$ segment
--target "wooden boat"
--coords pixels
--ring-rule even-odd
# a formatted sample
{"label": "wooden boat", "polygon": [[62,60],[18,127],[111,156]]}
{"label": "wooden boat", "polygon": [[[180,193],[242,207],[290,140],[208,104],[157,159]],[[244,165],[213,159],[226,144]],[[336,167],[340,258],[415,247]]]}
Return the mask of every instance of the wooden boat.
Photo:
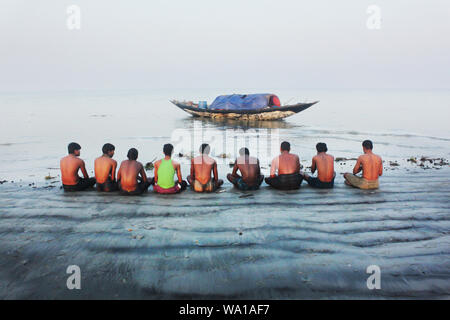
{"label": "wooden boat", "polygon": [[190,102],[182,102],[175,100],[171,100],[171,102],[184,111],[196,117],[204,117],[216,119],[225,119],[248,120],[279,120],[293,115],[307,109],[319,101],[308,103],[298,103],[293,105],[289,105],[277,107],[268,107],[252,110],[218,110],[199,108],[198,104]]}

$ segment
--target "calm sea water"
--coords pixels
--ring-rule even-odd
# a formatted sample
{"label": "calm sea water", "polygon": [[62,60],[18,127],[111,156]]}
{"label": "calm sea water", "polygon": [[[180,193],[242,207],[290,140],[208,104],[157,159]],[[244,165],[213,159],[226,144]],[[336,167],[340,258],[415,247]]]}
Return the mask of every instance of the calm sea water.
{"label": "calm sea water", "polygon": [[[0,96],[0,162],[0,180],[9,180],[0,186],[0,298],[355,298],[450,298],[450,167],[446,166],[425,169],[405,160],[421,156],[450,158],[450,131],[448,126],[450,99],[449,91],[389,91],[277,90],[282,102],[321,101],[317,105],[284,121],[256,123],[218,122],[194,119],[169,103],[168,99],[211,100],[218,94],[243,91],[201,90],[197,91],[166,90],[143,92],[92,92],[37,94],[4,94]],[[260,158],[264,173],[268,173],[270,160],[278,153],[279,141],[288,140],[306,168],[315,152],[315,143],[325,141],[335,157],[357,157],[361,152],[361,140],[374,140],[375,152],[384,157],[386,170],[378,191],[362,191],[346,187],[340,174],[351,169],[355,161],[336,162],[336,187],[332,190],[315,190],[303,185],[300,190],[289,192],[276,191],[264,186],[258,192],[239,192],[226,183],[217,194],[196,194],[190,190],[176,196],[159,196],[152,193],[139,197],[124,197],[93,192],[65,194],[59,189],[59,159],[66,154],[66,143],[77,140],[82,146],[82,155],[90,172],[104,142],[116,144],[116,159],[122,161],[129,147],[138,147],[142,163],[160,157],[163,144],[172,141],[178,153],[187,154],[198,149],[197,133],[213,146],[213,155],[227,154],[225,159],[219,157],[219,175],[224,178],[237,149],[245,144]],[[66,287],[66,267],[75,264],[82,269],[82,291],[69,291]],[[378,265],[382,273],[382,290],[368,290],[366,267],[373,264]],[[184,177],[188,172],[186,157],[175,157],[182,162]],[[58,178],[52,180],[43,179],[49,174]],[[269,90],[259,89],[250,92],[265,92]],[[395,161],[401,166],[390,166]]]}

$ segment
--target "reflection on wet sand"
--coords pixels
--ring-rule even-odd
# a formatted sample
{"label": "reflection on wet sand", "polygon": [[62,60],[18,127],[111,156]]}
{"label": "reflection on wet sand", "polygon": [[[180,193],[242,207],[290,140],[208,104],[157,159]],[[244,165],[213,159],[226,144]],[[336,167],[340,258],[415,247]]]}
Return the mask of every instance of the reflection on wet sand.
{"label": "reflection on wet sand", "polygon": [[270,121],[250,121],[227,119],[221,119],[201,118],[187,117],[182,119],[183,127],[188,128],[193,128],[196,126],[203,126],[220,129],[249,129],[253,128],[274,129],[288,129],[297,127],[291,123],[284,120]]}

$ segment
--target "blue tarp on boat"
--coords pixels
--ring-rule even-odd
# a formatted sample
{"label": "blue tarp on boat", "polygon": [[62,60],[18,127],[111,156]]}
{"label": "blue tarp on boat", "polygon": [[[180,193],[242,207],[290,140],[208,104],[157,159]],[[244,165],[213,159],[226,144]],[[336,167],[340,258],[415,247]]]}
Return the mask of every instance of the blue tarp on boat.
{"label": "blue tarp on boat", "polygon": [[208,106],[208,109],[219,110],[254,110],[264,108],[270,106],[270,99],[274,94],[254,94],[244,95],[234,94],[232,95],[226,95],[218,96],[210,106]]}

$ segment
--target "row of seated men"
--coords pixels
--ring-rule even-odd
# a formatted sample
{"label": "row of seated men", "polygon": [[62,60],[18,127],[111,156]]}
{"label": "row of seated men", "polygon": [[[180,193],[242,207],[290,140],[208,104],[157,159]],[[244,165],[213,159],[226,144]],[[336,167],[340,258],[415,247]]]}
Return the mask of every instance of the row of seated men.
{"label": "row of seated men", "polygon": [[[197,192],[213,192],[222,186],[223,180],[219,179],[216,160],[209,156],[210,148],[209,144],[202,144],[199,149],[200,155],[191,159],[190,174],[185,182],[182,177],[180,164],[172,159],[173,148],[172,144],[165,144],[163,148],[164,157],[156,162],[154,166],[154,178],[147,177],[144,167],[138,160],[138,150],[131,148],[127,155],[128,160],[122,161],[116,176],[117,162],[113,159],[115,148],[112,144],[106,143],[102,149],[103,155],[95,159],[95,178],[90,178],[87,172],[84,161],[79,158],[81,147],[78,143],[70,143],[68,147],[69,155],[61,159],[60,166],[63,186],[65,191],[83,191],[96,185],[97,190],[106,192],[117,191],[132,195],[145,193],[152,184],[155,192],[163,194],[179,193],[187,188],[188,184]],[[300,163],[298,155],[290,153],[290,146],[289,142],[282,142],[280,148],[280,155],[274,158],[271,164],[270,177],[266,178],[261,174],[259,160],[251,156],[247,147],[239,150],[240,155],[235,161],[232,173],[227,175],[227,179],[237,188],[241,190],[257,190],[264,181],[273,188],[284,190],[298,189],[304,179],[312,188],[333,188],[336,175],[334,169],[334,157],[327,153],[327,147],[325,143],[316,144],[317,153],[312,160],[311,171],[313,175],[316,171],[318,176],[314,177],[300,171]],[[382,175],[382,158],[372,152],[373,146],[371,140],[365,140],[362,145],[364,154],[359,157],[352,173],[345,173],[344,178],[347,185],[363,189],[375,189],[379,187],[378,177]],[[83,177],[77,175],[80,169]],[[356,175],[362,171],[362,176]]]}

